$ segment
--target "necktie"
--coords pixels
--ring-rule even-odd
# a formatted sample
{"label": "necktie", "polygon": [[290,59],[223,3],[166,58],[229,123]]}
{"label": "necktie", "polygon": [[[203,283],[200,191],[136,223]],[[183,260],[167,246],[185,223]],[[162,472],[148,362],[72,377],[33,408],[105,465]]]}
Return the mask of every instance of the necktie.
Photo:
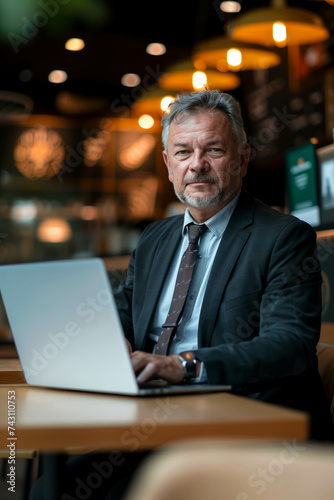
{"label": "necktie", "polygon": [[156,345],[155,354],[166,355],[171,341],[174,335],[185,304],[186,299],[192,278],[193,273],[197,258],[198,250],[198,242],[200,235],[208,228],[204,225],[197,225],[192,223],[188,225],[188,237],[189,243],[187,248],[182,257],[177,276],[176,283],[170,308],[160,336]]}

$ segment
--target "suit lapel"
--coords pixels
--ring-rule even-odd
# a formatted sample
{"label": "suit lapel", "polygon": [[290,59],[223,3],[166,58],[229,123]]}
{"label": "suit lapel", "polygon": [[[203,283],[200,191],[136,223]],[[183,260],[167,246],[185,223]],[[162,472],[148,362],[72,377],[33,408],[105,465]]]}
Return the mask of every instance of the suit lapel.
{"label": "suit lapel", "polygon": [[167,229],[165,237],[160,237],[155,251],[153,260],[147,281],[148,285],[143,303],[144,304],[138,324],[141,324],[141,332],[143,332],[143,342],[145,332],[147,332],[151,317],[155,311],[166,279],[182,236],[181,230],[182,230],[183,219],[181,216],[178,222]]}
{"label": "suit lapel", "polygon": [[216,319],[224,291],[228,282],[231,273],[242,249],[246,243],[252,230],[254,203],[250,203],[250,199],[245,193],[241,193],[237,206],[224,233],[215,258],[203,301],[199,323],[198,340],[199,347],[208,346],[213,332]]}

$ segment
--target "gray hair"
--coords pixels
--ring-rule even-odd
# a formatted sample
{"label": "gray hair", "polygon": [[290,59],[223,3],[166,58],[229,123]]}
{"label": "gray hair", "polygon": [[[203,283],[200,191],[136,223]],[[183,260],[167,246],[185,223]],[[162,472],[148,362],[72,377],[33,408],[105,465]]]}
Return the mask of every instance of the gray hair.
{"label": "gray hair", "polygon": [[208,111],[219,110],[225,114],[229,120],[241,148],[246,144],[247,140],[239,103],[231,95],[215,90],[205,90],[200,92],[185,93],[178,95],[176,99],[170,103],[168,110],[163,115],[161,123],[163,128],[162,135],[162,140],[163,146],[166,152],[170,125],[174,121],[180,116],[187,117],[203,111]]}

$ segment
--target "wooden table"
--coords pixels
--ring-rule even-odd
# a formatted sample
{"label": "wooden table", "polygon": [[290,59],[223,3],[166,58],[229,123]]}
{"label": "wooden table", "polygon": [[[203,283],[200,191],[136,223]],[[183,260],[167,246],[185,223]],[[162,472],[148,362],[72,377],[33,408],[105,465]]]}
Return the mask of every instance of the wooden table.
{"label": "wooden table", "polygon": [[26,382],[20,361],[16,358],[5,358],[0,360],[0,385],[17,384],[25,384]]}
{"label": "wooden table", "polygon": [[[0,387],[0,451],[10,449],[16,453],[28,450],[38,450],[41,454],[45,479],[44,500],[55,500],[59,498],[59,479],[63,473],[62,469],[64,454],[73,453],[82,453],[93,450],[109,450],[132,451],[153,449],[165,445],[190,439],[225,438],[237,440],[303,440],[308,438],[308,418],[306,414],[227,393],[152,397],[135,397],[65,391],[12,385]],[[12,409],[10,425],[8,429],[8,400]]]}
{"label": "wooden table", "polygon": [[17,450],[36,449],[42,451],[62,452],[69,448],[115,449],[126,450],[133,448],[140,450],[149,449],[187,438],[212,437],[244,438],[277,440],[286,439],[297,439],[302,440],[308,438],[308,418],[306,414],[227,393],[222,393],[180,396],[145,397],[114,396],[108,395],[26,387],[2,387],[0,389],[0,405],[2,409],[0,417],[0,449],[5,449],[8,437],[7,426],[7,409],[8,393],[15,396],[15,433]]}

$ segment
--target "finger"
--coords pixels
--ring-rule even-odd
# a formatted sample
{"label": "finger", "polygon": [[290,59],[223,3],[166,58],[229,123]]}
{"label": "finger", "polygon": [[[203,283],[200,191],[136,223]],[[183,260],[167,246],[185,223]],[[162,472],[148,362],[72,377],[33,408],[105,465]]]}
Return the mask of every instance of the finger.
{"label": "finger", "polygon": [[131,354],[131,360],[134,371],[137,373],[144,369],[145,367],[148,363],[153,361],[154,356],[151,354],[146,353],[139,351],[135,351],[135,352]]}
{"label": "finger", "polygon": [[158,378],[157,367],[156,363],[152,362],[147,363],[140,373],[138,373],[137,378],[138,383],[144,383],[150,380]]}
{"label": "finger", "polygon": [[138,357],[137,372],[137,380],[141,383],[154,379],[162,379],[170,383],[178,383],[182,382],[184,375],[184,371],[182,365],[176,356],[165,356],[149,355],[149,358]]}
{"label": "finger", "polygon": [[129,339],[125,339],[127,348],[130,355],[132,354],[132,347],[129,341],[127,340]]}

